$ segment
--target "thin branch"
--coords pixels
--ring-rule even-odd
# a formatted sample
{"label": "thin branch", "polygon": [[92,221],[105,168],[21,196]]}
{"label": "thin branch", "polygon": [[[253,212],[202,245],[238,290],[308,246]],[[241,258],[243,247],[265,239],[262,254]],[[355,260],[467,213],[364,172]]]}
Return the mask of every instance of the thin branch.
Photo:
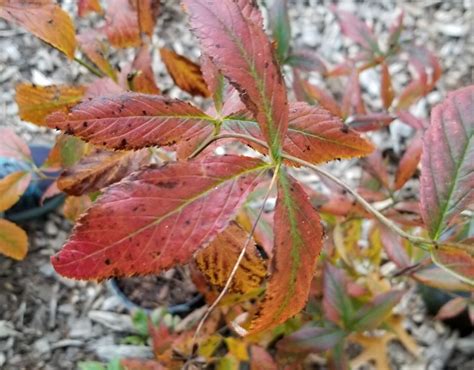
{"label": "thin branch", "polygon": [[432,241],[411,235],[400,228],[376,209],[360,195],[347,184],[338,178],[326,171],[304,160],[287,154],[283,154],[282,157],[289,160],[309,168],[321,175],[322,175],[339,185],[353,196],[358,203],[359,203],[381,223],[402,237],[420,246],[424,244],[433,244]]}
{"label": "thin branch", "polygon": [[89,63],[83,60],[78,57],[74,57],[74,61],[75,61],[84,67],[96,76],[101,78],[105,76],[101,71]]}
{"label": "thin branch", "polygon": [[254,234],[259,221],[263,213],[265,205],[273,187],[276,181],[280,169],[280,165],[276,166],[270,183],[266,193],[264,197],[263,203],[256,218],[254,222],[251,230],[248,236],[240,254],[238,258],[233,267],[224,287],[216,299],[208,309],[200,321],[196,330],[193,337],[193,342],[195,343],[204,323],[212,312],[217,306],[227,292],[236,274],[242,260],[246,252],[247,248],[251,241]]}

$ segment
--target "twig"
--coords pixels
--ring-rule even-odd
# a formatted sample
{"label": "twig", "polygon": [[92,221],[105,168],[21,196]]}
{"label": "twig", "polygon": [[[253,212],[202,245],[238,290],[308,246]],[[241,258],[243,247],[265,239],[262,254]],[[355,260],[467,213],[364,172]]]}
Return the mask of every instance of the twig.
{"label": "twig", "polygon": [[193,343],[195,343],[204,323],[209,316],[219,303],[227,292],[237,271],[244,256],[247,248],[251,241],[254,234],[259,221],[263,213],[265,205],[273,187],[275,183],[280,169],[280,165],[277,165],[266,193],[264,197],[263,203],[256,218],[254,222],[251,230],[248,236],[240,254],[238,258],[233,267],[224,287],[216,299],[208,309],[204,315],[201,319],[193,336]]}
{"label": "twig", "polygon": [[74,61],[75,61],[87,69],[96,76],[101,78],[105,76],[100,70],[96,68],[92,65],[85,61],[77,57],[74,57]]}

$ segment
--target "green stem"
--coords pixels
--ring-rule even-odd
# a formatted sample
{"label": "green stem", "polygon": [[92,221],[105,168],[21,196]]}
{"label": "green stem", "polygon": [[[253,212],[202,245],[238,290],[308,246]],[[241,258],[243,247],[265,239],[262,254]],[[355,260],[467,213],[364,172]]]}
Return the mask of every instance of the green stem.
{"label": "green stem", "polygon": [[85,61],[77,57],[74,57],[74,61],[75,61],[87,69],[96,76],[101,78],[105,76],[100,70],[96,68],[92,65]]}

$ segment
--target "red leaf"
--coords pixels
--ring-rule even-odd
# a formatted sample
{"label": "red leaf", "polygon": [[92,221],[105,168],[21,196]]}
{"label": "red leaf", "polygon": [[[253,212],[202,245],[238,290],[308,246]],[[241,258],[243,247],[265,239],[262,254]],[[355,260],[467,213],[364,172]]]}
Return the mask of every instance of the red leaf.
{"label": "red leaf", "polygon": [[257,4],[255,1],[251,0],[235,0],[235,2],[241,10],[242,13],[244,17],[252,22],[257,26],[261,28],[264,28],[262,15],[256,4]]}
{"label": "red leaf", "polygon": [[256,159],[235,156],[209,157],[201,161],[179,162],[160,167],[151,167],[131,175],[119,183],[109,187],[78,222],[69,240],[61,252],[51,259],[56,271],[65,276],[78,279],[102,279],[114,276],[126,276],[158,273],[175,265],[188,262],[196,250],[206,245],[220,232],[226,228],[231,218],[235,215],[249,193],[254,188],[269,165]]}
{"label": "red leaf", "polygon": [[214,119],[188,103],[159,96],[134,93],[125,93],[123,94],[96,98],[82,103],[72,108],[69,114],[62,113],[54,114],[48,117],[48,127],[58,128],[92,143],[114,149],[137,149],[149,146],[164,145],[170,145],[182,140],[182,145],[187,145],[186,140],[205,133],[212,133],[214,126]]}
{"label": "red leaf", "polygon": [[362,160],[362,164],[364,169],[371,175],[380,182],[380,184],[386,188],[389,188],[389,177],[385,163],[383,158],[381,152],[377,150],[367,157]]}
{"label": "red leaf", "polygon": [[328,93],[322,89],[303,80],[302,83],[304,90],[307,94],[318,102],[322,107],[326,109],[333,114],[338,117],[342,117],[343,115],[339,106],[336,100]]}
{"label": "red leaf", "polygon": [[443,305],[439,310],[436,316],[437,320],[442,320],[454,317],[458,315],[467,308],[467,300],[463,297],[457,297],[452,299]]}
{"label": "red leaf", "polygon": [[421,203],[420,207],[423,220],[429,231],[430,237],[438,239],[454,217],[458,214],[468,205],[474,201],[474,116],[473,111],[474,85],[451,92],[444,101],[433,109],[431,116],[431,123],[424,136],[423,145],[420,198]]}
{"label": "red leaf", "polygon": [[0,0],[0,18],[4,18],[8,21],[17,23],[42,40],[61,51],[71,59],[73,58],[76,45],[74,25],[71,17],[56,4],[49,0],[24,0],[20,1],[8,0]]}
{"label": "red leaf", "polygon": [[315,71],[323,75],[327,74],[327,68],[325,62],[316,54],[312,50],[306,49],[301,49],[297,51],[290,54],[287,61],[288,64],[302,71],[311,72]]}
{"label": "red leaf", "polygon": [[87,89],[85,94],[85,98],[92,98],[102,96],[111,95],[115,95],[126,92],[125,90],[111,79],[107,77],[97,79],[93,82],[87,86]]}
{"label": "red leaf", "polygon": [[17,159],[24,161],[31,161],[31,153],[29,148],[25,141],[18,136],[16,134],[12,129],[8,128],[0,128],[0,157],[5,157]]}
{"label": "red leaf", "polygon": [[250,370],[277,370],[278,366],[272,357],[265,349],[261,347],[253,344],[250,348]]}
{"label": "red leaf", "polygon": [[201,68],[202,76],[206,83],[209,91],[213,98],[216,111],[219,112],[222,110],[224,96],[224,77],[219,71],[211,60],[206,54],[202,54],[201,59]]}
{"label": "red leaf", "polygon": [[95,12],[102,14],[103,12],[99,0],[78,0],[78,5],[77,3],[78,9],[78,14],[81,18],[82,17],[86,16],[88,13]]}
{"label": "red leaf", "polygon": [[278,179],[278,197],[274,219],[274,228],[275,242],[272,260],[272,272],[263,301],[260,306],[257,314],[250,325],[250,333],[260,332],[284,322],[289,318],[300,312],[306,304],[317,260],[322,247],[322,238],[323,230],[318,213],[311,204],[307,195],[299,183],[284,172],[280,172]]}
{"label": "red leaf", "polygon": [[417,134],[409,144],[405,152],[400,160],[395,177],[395,182],[394,186],[395,190],[401,189],[406,182],[413,176],[417,169],[421,156],[423,147],[422,136]]}
{"label": "red leaf", "polygon": [[347,85],[345,89],[345,93],[343,97],[342,109],[342,113],[343,117],[347,117],[351,115],[365,115],[366,111],[364,103],[362,97],[359,79],[359,74],[356,68],[353,68],[351,75],[349,76],[349,80]]}
{"label": "red leaf", "polygon": [[394,93],[392,85],[390,73],[388,67],[387,63],[382,63],[381,66],[381,94],[383,105],[385,109],[389,109],[392,103],[394,97]]}
{"label": "red leaf", "polygon": [[404,110],[397,112],[398,118],[404,123],[408,125],[416,130],[424,130],[428,125],[429,124],[422,119],[416,117],[408,111],[402,111]]}
{"label": "red leaf", "polygon": [[371,30],[367,25],[367,24],[354,15],[346,11],[338,10],[333,7],[334,12],[341,28],[342,33],[360,45],[364,48],[372,51],[373,52],[377,52],[379,49],[376,39]]}
{"label": "red leaf", "polygon": [[129,0],[106,0],[107,5],[106,14],[106,24],[104,30],[111,44],[116,47],[120,48],[124,48],[138,46],[141,41],[139,29],[138,18],[137,12]]}
{"label": "red leaf", "polygon": [[120,362],[121,367],[125,370],[165,370],[166,368],[158,362],[154,360],[134,359],[121,359]]}
{"label": "red leaf", "polygon": [[321,163],[336,159],[349,158],[364,156],[370,154],[374,149],[371,143],[364,139],[360,135],[343,124],[339,118],[335,117],[325,110],[317,107],[313,107],[303,103],[296,103],[290,106],[290,120],[288,134],[283,147],[285,152],[310,162],[313,163]]}
{"label": "red leaf", "polygon": [[396,264],[398,268],[403,269],[408,268],[411,264],[410,258],[405,250],[400,237],[392,232],[392,231],[383,226],[380,226],[381,237],[382,241],[383,247],[389,258],[392,261]]}
{"label": "red leaf", "polygon": [[288,122],[288,106],[285,85],[280,71],[275,59],[272,46],[262,28],[245,17],[237,4],[229,0],[210,1],[198,0],[184,0],[190,12],[190,21],[194,31],[200,40],[205,53],[210,56],[217,67],[230,81],[239,92],[242,100],[256,118],[266,139],[272,150],[272,155],[277,156],[286,133]]}
{"label": "red leaf", "polygon": [[380,129],[389,125],[396,117],[390,114],[386,113],[369,113],[367,114],[357,115],[351,116],[350,120],[346,121],[346,125],[359,132],[366,132]]}
{"label": "red leaf", "polygon": [[431,255],[433,260],[437,265],[451,273],[460,280],[474,287],[474,247],[471,245],[467,245],[451,243],[445,243],[434,247],[431,251]]}

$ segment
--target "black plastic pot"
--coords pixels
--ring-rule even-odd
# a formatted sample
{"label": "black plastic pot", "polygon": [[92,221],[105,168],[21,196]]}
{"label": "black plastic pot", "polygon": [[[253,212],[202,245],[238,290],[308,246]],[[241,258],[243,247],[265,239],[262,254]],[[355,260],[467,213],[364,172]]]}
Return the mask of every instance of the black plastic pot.
{"label": "black plastic pot", "polygon": [[[42,179],[35,175],[33,175],[32,181],[23,195],[15,205],[4,213],[3,217],[14,222],[21,222],[33,219],[38,218],[52,211],[62,204],[65,196],[61,194],[48,199],[41,205],[41,197],[45,190],[55,181],[51,179]],[[29,165],[16,159],[0,157],[0,179],[13,172],[21,170],[27,170]],[[46,159],[50,151],[50,147],[43,145],[30,145],[33,160],[36,166],[41,166]],[[50,172],[48,175],[53,178],[57,177],[59,173]]]}
{"label": "black plastic pot", "polygon": [[[195,309],[204,305],[204,297],[198,293],[192,297],[186,302],[181,304],[173,305],[165,307],[168,313],[175,315],[178,315],[183,317],[190,313]],[[113,278],[113,279],[108,280],[108,286],[111,291],[119,298],[124,307],[131,311],[139,309],[149,313],[154,310],[142,307],[134,302],[122,291],[117,282],[117,279]]]}

